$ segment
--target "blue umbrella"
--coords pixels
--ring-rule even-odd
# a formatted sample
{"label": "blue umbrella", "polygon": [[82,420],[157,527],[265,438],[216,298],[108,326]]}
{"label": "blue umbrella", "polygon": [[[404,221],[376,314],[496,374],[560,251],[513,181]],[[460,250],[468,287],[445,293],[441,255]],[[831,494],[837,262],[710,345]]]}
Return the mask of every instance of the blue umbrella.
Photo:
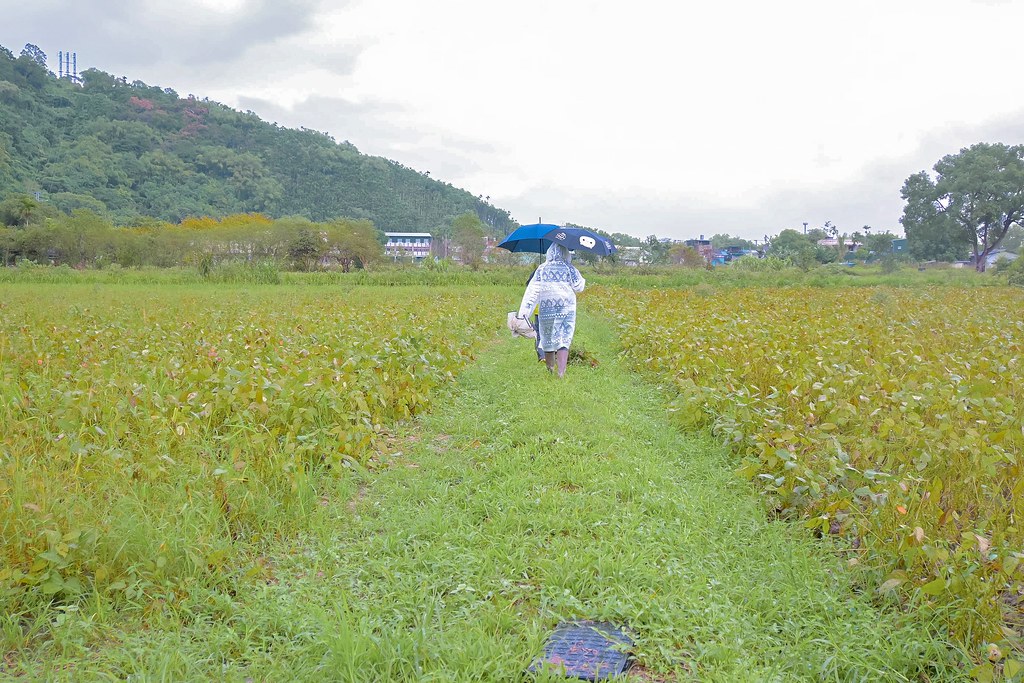
{"label": "blue umbrella", "polygon": [[552,239],[546,239],[545,235],[553,231],[559,230],[561,226],[539,223],[521,226],[510,234],[497,246],[512,252],[545,253],[552,243]]}
{"label": "blue umbrella", "polygon": [[567,228],[551,224],[538,223],[522,226],[511,233],[497,246],[513,252],[545,253],[553,241],[559,243],[573,251],[584,250],[603,257],[616,251],[614,244],[609,240],[589,230],[581,228]]}

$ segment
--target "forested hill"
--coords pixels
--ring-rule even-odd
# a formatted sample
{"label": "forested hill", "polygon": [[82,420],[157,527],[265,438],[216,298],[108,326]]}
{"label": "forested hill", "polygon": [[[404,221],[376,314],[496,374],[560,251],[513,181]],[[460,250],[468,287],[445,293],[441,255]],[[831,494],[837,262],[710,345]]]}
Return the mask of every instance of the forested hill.
{"label": "forested hill", "polygon": [[63,210],[89,208],[122,223],[145,215],[176,222],[188,216],[218,216],[246,212],[261,212],[273,217],[300,215],[318,222],[338,217],[369,218],[381,230],[429,230],[449,224],[453,216],[475,211],[494,234],[503,234],[513,226],[508,213],[460,189],[390,160],[362,154],[352,145],[311,130],[288,129],[209,100],[179,97],[175,91],[117,78],[93,68],[82,72],[80,86],[47,71],[44,55],[27,47],[18,58],[0,45],[0,199],[11,193],[37,193]]}

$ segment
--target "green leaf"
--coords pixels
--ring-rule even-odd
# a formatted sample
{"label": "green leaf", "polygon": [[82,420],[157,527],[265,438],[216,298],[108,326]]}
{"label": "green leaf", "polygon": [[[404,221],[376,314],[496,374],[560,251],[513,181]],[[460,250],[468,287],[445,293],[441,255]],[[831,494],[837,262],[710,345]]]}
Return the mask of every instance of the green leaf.
{"label": "green leaf", "polygon": [[946,587],[946,582],[943,578],[938,578],[927,583],[920,587],[920,589],[924,594],[931,595],[937,595],[943,592]]}
{"label": "green leaf", "polygon": [[43,593],[50,595],[60,592],[64,587],[64,581],[58,576],[60,575],[51,574],[50,578],[39,587]]}
{"label": "green leaf", "polygon": [[994,682],[995,672],[994,666],[991,663],[985,662],[971,669],[969,673],[974,679],[980,683],[990,683]]}
{"label": "green leaf", "polygon": [[63,565],[66,559],[54,550],[48,550],[39,554],[38,557],[47,561],[55,565]]}

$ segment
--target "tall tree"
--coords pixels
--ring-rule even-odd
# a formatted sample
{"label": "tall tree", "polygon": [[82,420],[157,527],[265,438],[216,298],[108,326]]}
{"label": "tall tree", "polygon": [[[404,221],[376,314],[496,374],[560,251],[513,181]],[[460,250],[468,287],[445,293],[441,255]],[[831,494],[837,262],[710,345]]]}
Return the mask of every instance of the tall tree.
{"label": "tall tree", "polygon": [[480,266],[485,246],[485,230],[483,224],[475,213],[467,212],[455,218],[452,222],[452,233],[454,242],[460,250],[463,263],[475,268]]}
{"label": "tall tree", "polygon": [[695,248],[681,244],[674,244],[668,250],[667,257],[672,264],[688,268],[702,268],[708,266],[708,262]]}
{"label": "tall tree", "polygon": [[326,232],[328,244],[328,253],[335,257],[344,272],[349,272],[354,264],[364,269],[370,264],[383,258],[383,248],[377,236],[377,232],[370,221],[359,220],[338,219],[327,224]]}
{"label": "tall tree", "polygon": [[714,249],[723,249],[727,247],[739,247],[745,249],[755,249],[756,245],[751,240],[723,233],[719,233],[711,236],[711,244]]}
{"label": "tall tree", "polygon": [[816,262],[817,245],[810,237],[792,229],[784,229],[776,237],[771,240],[768,252],[771,255],[787,261],[792,265],[807,270]]}
{"label": "tall tree", "polygon": [[667,263],[668,259],[669,244],[658,239],[656,235],[652,234],[647,237],[643,242],[641,246],[641,258],[644,263],[655,265],[661,265]]}
{"label": "tall tree", "polygon": [[37,46],[28,42],[21,51],[20,56],[31,60],[40,66],[46,68],[47,64],[47,55]]}
{"label": "tall tree", "polygon": [[935,180],[925,172],[914,174],[904,183],[901,194],[907,203],[902,219],[911,252],[916,254],[922,251],[918,242],[931,240],[946,245],[968,244],[972,250],[975,268],[984,273],[988,257],[1002,242],[1014,224],[1024,219],[1024,145],[1007,146],[1001,143],[979,143],[947,156],[935,163]]}
{"label": "tall tree", "polygon": [[311,228],[301,226],[288,244],[288,254],[292,261],[295,268],[304,271],[314,270],[319,259],[323,254],[325,250],[323,238]]}

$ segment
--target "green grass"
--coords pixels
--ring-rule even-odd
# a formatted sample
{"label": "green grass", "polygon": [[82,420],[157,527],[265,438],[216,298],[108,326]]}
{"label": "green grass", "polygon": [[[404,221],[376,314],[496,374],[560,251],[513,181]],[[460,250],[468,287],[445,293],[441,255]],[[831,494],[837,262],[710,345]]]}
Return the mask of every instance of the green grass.
{"label": "green grass", "polygon": [[966,679],[960,655],[951,651],[930,624],[857,592],[829,547],[796,527],[767,520],[755,493],[733,475],[726,450],[703,435],[685,435],[669,426],[660,389],[644,383],[616,360],[613,338],[603,322],[583,315],[577,340],[601,362],[597,368],[570,366],[566,380],[555,380],[538,364],[528,341],[501,339],[460,377],[432,413],[397,430],[381,458],[385,468],[352,472],[321,493],[302,536],[280,539],[222,577],[172,601],[114,606],[103,598],[50,609],[25,633],[8,620],[0,625],[9,648],[3,673],[53,680],[419,680],[519,680],[551,629],[564,618],[607,619],[630,627],[635,635],[637,660],[648,680],[773,681],[949,681]]}
{"label": "green grass", "polygon": [[[433,269],[425,266],[385,265],[369,271],[361,270],[345,273],[339,271],[303,272],[287,271],[272,263],[227,262],[215,264],[204,276],[197,268],[126,268],[111,266],[104,269],[77,270],[66,265],[52,266],[22,262],[18,267],[0,268],[0,283],[136,285],[261,285],[353,287],[358,286],[440,286],[492,285],[522,287],[533,266],[488,265],[477,271],[448,264]],[[757,272],[721,265],[712,270],[662,266],[631,267],[604,263],[594,265],[578,263],[589,283],[640,289],[701,287],[703,292],[721,288],[809,286],[827,288],[888,286],[895,287],[944,286],[962,288],[1001,286],[1007,283],[1006,273],[976,273],[972,269],[930,268],[922,272],[910,264],[902,264],[895,272],[886,272],[878,265],[847,267],[836,264],[817,266],[806,271],[795,268]]]}

